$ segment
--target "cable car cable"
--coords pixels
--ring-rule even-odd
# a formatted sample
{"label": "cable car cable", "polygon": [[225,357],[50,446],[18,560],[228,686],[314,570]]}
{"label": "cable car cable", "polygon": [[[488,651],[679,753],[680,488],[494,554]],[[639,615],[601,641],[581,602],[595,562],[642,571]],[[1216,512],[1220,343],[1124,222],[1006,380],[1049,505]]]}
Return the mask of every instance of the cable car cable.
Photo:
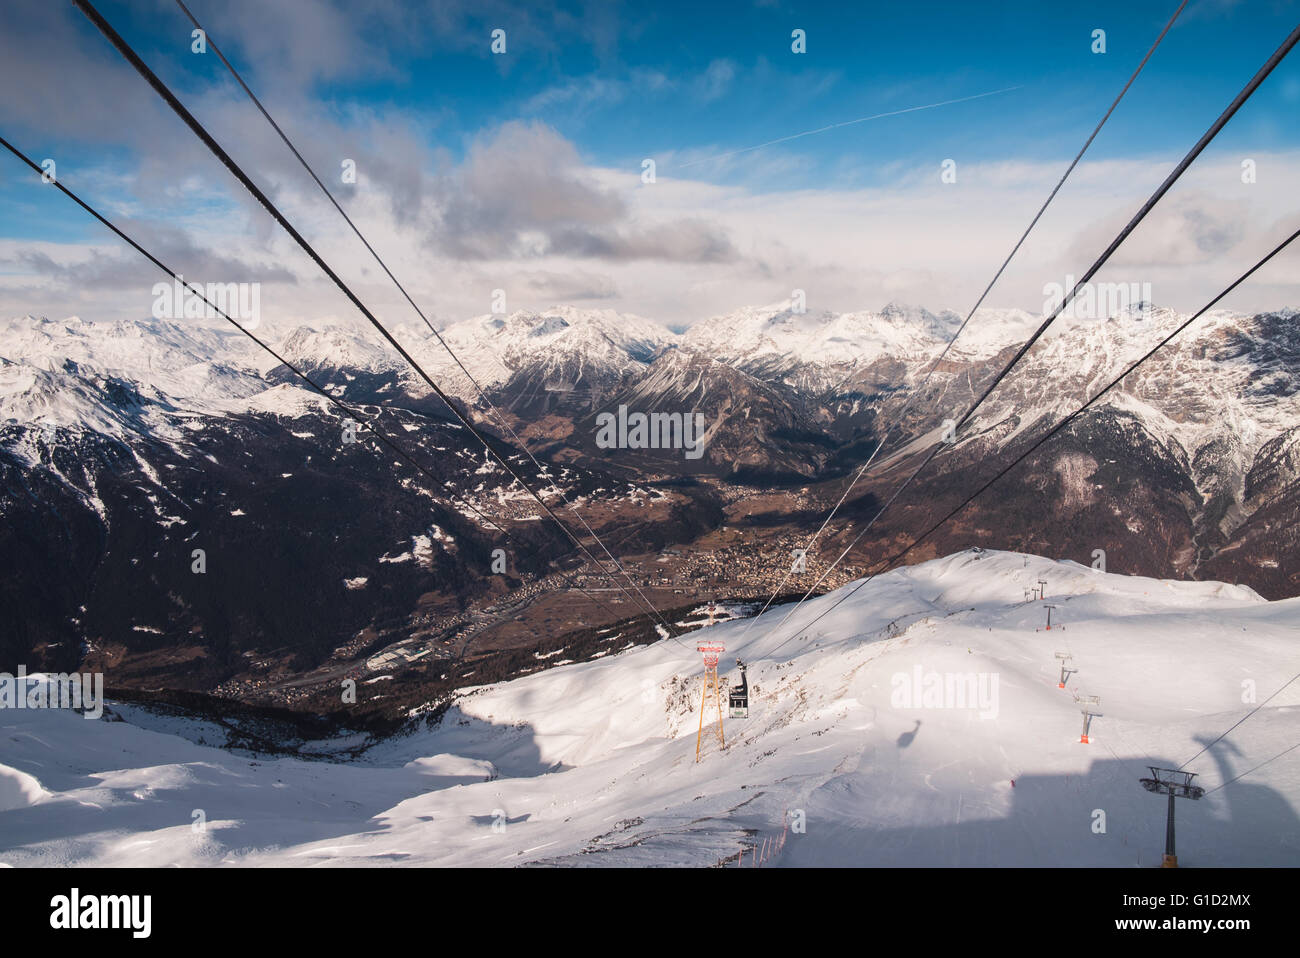
{"label": "cable car cable", "polygon": [[[320,178],[228,59],[182,0],[176,0],[177,5],[195,28],[204,31],[208,48],[216,55],[251,101],[313,180],[434,336],[472,385],[480,398],[491,411],[502,428],[521,449],[542,476],[548,473],[507,421],[473,376],[363,234],[326,185]],[[552,483],[562,500],[609,559],[628,580],[649,606],[653,604],[583,517],[558,483]]]}
{"label": "cable car cable", "polygon": [[[259,337],[210,301],[198,289],[192,289],[201,300],[234,327],[301,379],[333,405],[362,422],[390,450],[432,481],[435,489],[444,489],[443,479],[423,466],[395,443],[391,437],[349,404],[337,398]],[[83,200],[58,179],[49,181],[81,208],[177,282],[184,283],[181,274],[177,273]],[[451,502],[465,505],[486,524],[499,530],[508,542],[512,541],[509,532],[497,522],[489,518],[470,501],[447,496]],[[610,614],[615,622],[622,620],[619,613],[575,583],[578,569],[567,575],[567,583]],[[40,176],[43,171],[37,164],[1,135],[0,144]],[[561,568],[560,573],[563,578],[566,574]]]}
{"label": "cable car cable", "polygon": [[[417,373],[488,452],[537,502],[546,514],[587,557],[591,563],[617,583],[617,578],[607,571],[545,501],[490,444],[468,417],[464,415],[408,351],[402,346],[267,197],[183,104],[88,0],[73,0],[74,5],[84,13],[114,47],[194,133],[335,284],[371,324]],[[668,633],[668,637],[675,638],[671,627],[651,604],[647,608]],[[620,583],[619,587],[630,599],[632,595]]]}
{"label": "cable car cable", "polygon": [[[1065,308],[1109,259],[1122,243],[1135,229],[1277,66],[1300,40],[1300,24],[1288,36],[1171,172],[1052,312],[1039,326],[954,426],[954,435],[971,419],[976,411],[1058,317]],[[854,542],[859,541],[898,497],[941,451],[943,443],[934,446],[929,454],[873,517]],[[847,554],[847,549],[821,575],[778,626],[786,622]]]}
{"label": "cable car cable", "polygon": [[[919,386],[909,392],[900,410],[867,459],[833,507],[825,520],[804,549],[804,554],[811,552],[819,538],[870,466],[893,432],[901,423],[914,398],[923,393],[933,374],[942,362],[1015,256],[1108,120],[1187,5],[1188,0],[1182,0],[1152,45],[1064,172],[962,322],[928,370]],[[757,615],[750,619],[751,624],[766,611],[794,572],[792,568],[787,570],[781,581]],[[839,388],[837,384],[827,395]],[[847,376],[839,385],[848,380]]]}
{"label": "cable car cable", "polygon": [[[975,499],[1115,387],[1125,378],[1149,359],[1160,349],[1272,259],[1300,236],[1300,230],[1296,230],[1197,312],[1190,317],[1094,396],[1033,443],[1030,447],[900,552],[875,564],[872,569],[887,566],[900,559],[954,517]],[[874,578],[880,573],[872,570],[869,575],[855,585],[827,609],[773,649],[769,655],[805,631]],[[863,530],[845,552],[853,548],[867,531]],[[780,628],[797,610],[797,605],[776,628]]]}

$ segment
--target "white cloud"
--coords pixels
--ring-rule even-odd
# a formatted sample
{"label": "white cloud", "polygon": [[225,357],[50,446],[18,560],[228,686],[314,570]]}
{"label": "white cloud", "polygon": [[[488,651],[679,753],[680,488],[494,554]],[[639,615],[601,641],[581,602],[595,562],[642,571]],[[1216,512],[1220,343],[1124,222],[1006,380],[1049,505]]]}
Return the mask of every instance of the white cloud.
{"label": "white cloud", "polygon": [[[512,309],[582,300],[681,325],[736,307],[786,298],[795,287],[806,290],[810,308],[856,309],[898,300],[938,309],[968,310],[1059,177],[1066,162],[1013,161],[959,166],[957,184],[940,183],[938,167],[895,170],[888,184],[868,189],[757,190],[675,177],[666,161],[655,184],[642,184],[639,170],[591,167],[572,144],[544,124],[506,124],[483,135],[457,164],[412,142],[399,117],[362,117],[340,130],[358,148],[360,182],[342,198],[349,212],[431,319],[454,320],[488,311],[492,289],[506,289]],[[1258,183],[1242,184],[1239,158],[1207,152],[1127,242],[1100,279],[1150,282],[1157,302],[1184,310],[1196,309],[1260,257],[1300,215],[1300,186],[1288,172],[1300,167],[1300,153],[1257,154]],[[1174,165],[1173,156],[1081,163],[987,301],[989,305],[1040,309],[1044,284],[1080,275]],[[263,280],[262,312],[269,322],[362,321],[355,310],[263,213],[243,208],[241,215],[212,216],[185,209],[182,240],[144,218],[130,227],[166,246],[189,275],[208,262],[228,271],[281,269]],[[139,299],[112,290],[147,279],[120,244],[109,238],[90,244],[0,242],[0,314],[80,312],[91,319],[145,314]],[[271,163],[275,142],[242,143],[288,216],[382,319],[413,320],[412,311],[291,158]],[[1289,253],[1226,301],[1230,308],[1261,309],[1300,304],[1300,273]],[[20,249],[36,250],[62,266],[94,264],[94,286],[76,282],[75,273],[22,259]],[[369,130],[386,145],[368,154],[361,130]],[[318,169],[334,161],[304,146]],[[100,172],[98,183],[112,185],[114,176]]]}

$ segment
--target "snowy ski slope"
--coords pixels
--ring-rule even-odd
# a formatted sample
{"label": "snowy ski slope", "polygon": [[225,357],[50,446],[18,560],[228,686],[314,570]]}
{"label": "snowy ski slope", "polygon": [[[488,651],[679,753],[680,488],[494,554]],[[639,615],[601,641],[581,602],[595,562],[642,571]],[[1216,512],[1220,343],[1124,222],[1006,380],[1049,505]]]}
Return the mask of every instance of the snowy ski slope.
{"label": "snowy ski slope", "polygon": [[[713,865],[736,857],[787,829],[785,842],[763,867],[848,865],[1155,866],[1163,848],[1165,801],[1138,786],[1148,763],[1177,768],[1254,707],[1274,692],[1300,669],[1300,598],[1269,603],[1242,586],[1132,578],[1033,556],[970,551],[884,574],[792,642],[792,627],[825,610],[840,593],[808,602],[786,628],[775,628],[790,607],[772,609],[744,636],[749,620],[732,620],[682,639],[616,653],[467,692],[436,728],[381,742],[351,762],[268,759],[195,743],[203,730],[122,708],[129,722],[88,721],[68,712],[0,710],[0,863],[23,865]],[[1200,801],[1179,803],[1179,855],[1182,866],[1300,865],[1300,753],[1294,751]],[[1296,682],[1189,766],[1209,790],[1271,758],[1300,739],[1300,682]],[[706,638],[725,643],[724,682],[737,656],[749,664],[750,716],[726,722],[723,752],[706,715],[703,762],[694,762],[702,667],[694,644]],[[1077,694],[1102,697],[1089,744],[1081,744]],[[1040,578],[1056,610],[1048,633],[1042,602],[1025,602],[1024,589]],[[1076,673],[1058,690],[1056,651],[1069,651]],[[955,699],[962,688],[984,692],[980,701]]]}

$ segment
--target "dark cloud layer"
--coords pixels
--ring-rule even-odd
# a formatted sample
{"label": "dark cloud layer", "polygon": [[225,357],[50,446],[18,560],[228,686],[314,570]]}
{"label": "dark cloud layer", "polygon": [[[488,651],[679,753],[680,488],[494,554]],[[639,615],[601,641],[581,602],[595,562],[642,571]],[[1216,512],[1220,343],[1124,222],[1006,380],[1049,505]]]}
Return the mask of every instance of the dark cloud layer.
{"label": "dark cloud layer", "polygon": [[431,232],[429,243],[441,253],[460,259],[534,258],[553,255],[614,261],[651,260],[694,262],[724,262],[736,259],[737,253],[724,231],[701,219],[682,219],[647,226],[633,222],[624,200],[595,182],[570,143],[544,124],[512,122],[472,145],[463,165],[438,183],[437,226]]}

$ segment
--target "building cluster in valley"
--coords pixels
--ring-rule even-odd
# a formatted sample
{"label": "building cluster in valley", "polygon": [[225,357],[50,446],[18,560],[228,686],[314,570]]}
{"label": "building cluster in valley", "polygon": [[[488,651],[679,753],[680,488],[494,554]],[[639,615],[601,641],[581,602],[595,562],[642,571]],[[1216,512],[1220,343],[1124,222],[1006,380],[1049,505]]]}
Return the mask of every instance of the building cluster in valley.
{"label": "building cluster in valley", "polygon": [[[694,542],[669,545],[655,552],[620,557],[621,570],[606,559],[600,568],[591,562],[526,581],[506,593],[480,599],[457,611],[423,609],[401,626],[385,630],[365,629],[341,647],[309,676],[291,676],[268,662],[219,686],[217,695],[276,701],[289,707],[326,683],[352,677],[361,686],[427,662],[453,663],[521,645],[519,636],[493,630],[503,624],[533,622],[532,628],[556,630],[547,616],[547,597],[580,589],[598,596],[606,610],[632,617],[642,612],[640,601],[629,601],[622,587],[631,588],[628,578],[660,611],[698,602],[764,597],[777,590],[786,594],[802,593],[815,585],[819,593],[836,589],[864,574],[859,566],[841,564],[820,579],[834,551],[813,550],[799,569],[798,551],[808,546],[808,531],[777,527],[759,536],[726,524]],[[723,497],[734,523],[743,524],[753,508],[765,512],[769,503],[740,497],[729,487]],[[804,490],[779,493],[781,512],[815,506]],[[358,695],[382,698],[382,689],[373,687]],[[578,619],[565,628],[578,628],[584,623]]]}

